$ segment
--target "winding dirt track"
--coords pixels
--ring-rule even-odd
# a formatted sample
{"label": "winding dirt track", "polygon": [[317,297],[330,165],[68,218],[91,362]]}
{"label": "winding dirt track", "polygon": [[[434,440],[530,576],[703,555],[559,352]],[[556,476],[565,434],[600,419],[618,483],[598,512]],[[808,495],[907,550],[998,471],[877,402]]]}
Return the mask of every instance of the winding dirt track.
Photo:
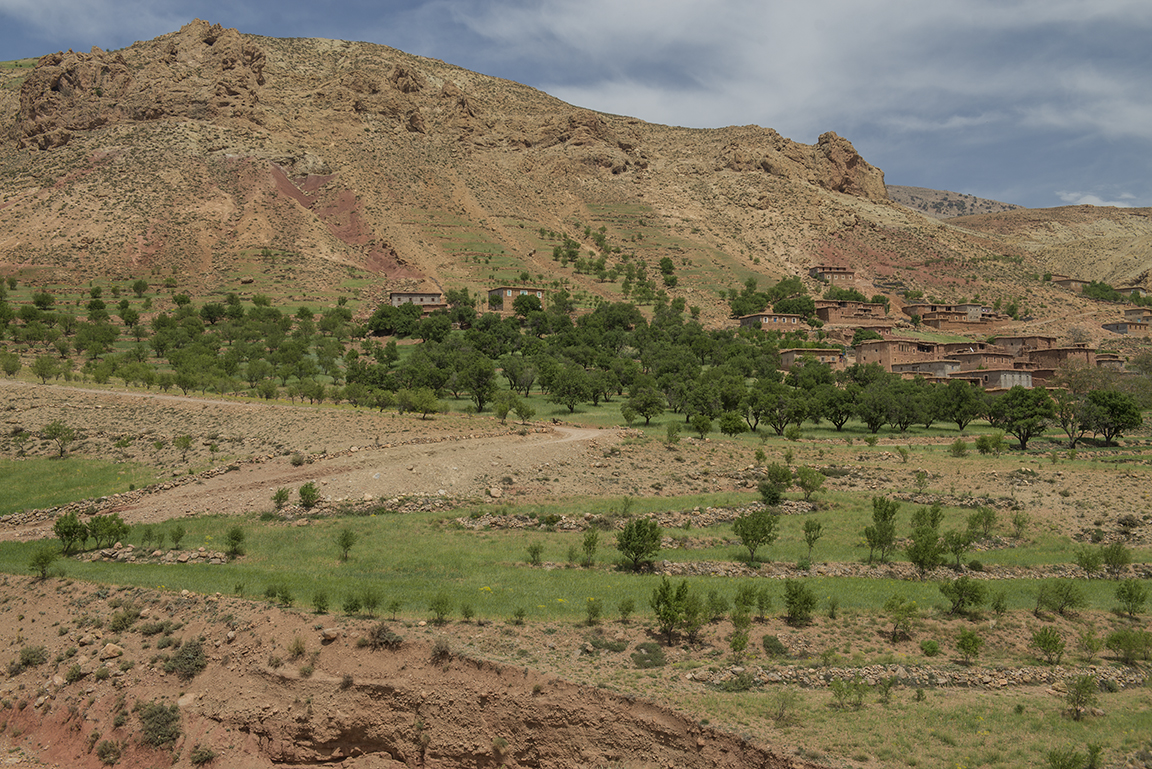
{"label": "winding dirt track", "polygon": [[[84,431],[86,438],[75,447],[76,452],[105,456],[119,436],[135,435],[132,460],[174,468],[171,486],[145,495],[131,495],[116,509],[128,523],[154,522],[195,514],[248,513],[270,509],[272,493],[282,486],[294,492],[307,481],[314,481],[329,501],[386,499],[416,495],[491,499],[514,493],[550,494],[586,494],[579,476],[589,451],[619,440],[617,431],[554,425],[536,425],[522,435],[517,425],[504,426],[490,416],[447,415],[432,419],[346,407],[319,407],[191,397],[144,392],[113,392],[0,380],[0,396],[10,405],[4,417],[8,431],[18,427],[36,432],[56,418]],[[235,471],[188,480],[184,475],[187,466],[204,467],[206,463],[237,466]],[[39,537],[47,533],[43,523],[0,530],[0,539]],[[186,460],[170,445],[173,435],[193,434],[196,446]],[[223,451],[215,457],[206,453],[207,437],[217,435]],[[298,451],[310,458],[308,464],[292,467],[289,454]],[[155,439],[167,439],[169,447],[154,454],[151,445]],[[262,457],[259,461],[229,460],[227,455]]]}

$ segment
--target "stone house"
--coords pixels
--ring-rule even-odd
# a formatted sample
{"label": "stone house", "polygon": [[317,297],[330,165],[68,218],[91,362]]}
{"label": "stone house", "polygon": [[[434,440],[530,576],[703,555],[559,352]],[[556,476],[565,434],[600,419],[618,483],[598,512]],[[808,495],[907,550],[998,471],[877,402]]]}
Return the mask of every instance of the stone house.
{"label": "stone house", "polygon": [[739,319],[741,328],[760,328],[765,329],[794,331],[806,326],[804,316],[797,314],[764,312],[743,316]]}
{"label": "stone house", "polygon": [[808,272],[811,277],[833,284],[842,284],[855,282],[856,276],[855,271],[850,268],[846,267],[827,265],[819,265],[810,268]]}
{"label": "stone house", "polygon": [[843,369],[846,362],[844,354],[840,350],[820,348],[788,348],[779,351],[780,359],[780,369],[788,371],[798,362],[806,358],[813,359],[817,362],[827,365],[835,370]]}

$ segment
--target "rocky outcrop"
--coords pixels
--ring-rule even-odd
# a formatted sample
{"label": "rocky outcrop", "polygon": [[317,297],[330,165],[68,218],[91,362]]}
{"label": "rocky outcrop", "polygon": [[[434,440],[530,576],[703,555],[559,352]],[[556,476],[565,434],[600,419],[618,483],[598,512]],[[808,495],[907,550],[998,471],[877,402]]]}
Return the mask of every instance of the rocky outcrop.
{"label": "rocky outcrop", "polygon": [[718,170],[745,172],[762,171],[774,176],[810,183],[825,189],[877,201],[888,200],[883,171],[867,163],[848,140],[830,131],[821,135],[816,145],[799,144],[783,137],[770,129],[764,129],[763,134],[765,141],[752,143],[746,140],[729,144],[721,154]]}
{"label": "rocky outcrop", "polygon": [[236,31],[196,20],[161,42],[160,53],[141,69],[133,71],[120,53],[108,53],[94,48],[91,53],[61,52],[42,57],[22,87],[16,130],[20,145],[48,149],[66,144],[75,132],[92,130],[123,121],[150,121],[168,118],[215,119],[241,119],[260,124],[259,89],[264,83],[265,51],[245,39]]}

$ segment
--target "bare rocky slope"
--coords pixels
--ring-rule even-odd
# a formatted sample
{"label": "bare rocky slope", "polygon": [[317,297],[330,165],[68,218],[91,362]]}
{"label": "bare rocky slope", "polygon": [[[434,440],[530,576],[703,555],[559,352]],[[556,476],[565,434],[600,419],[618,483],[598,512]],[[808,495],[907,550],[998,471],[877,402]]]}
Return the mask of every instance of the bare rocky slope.
{"label": "bare rocky slope", "polygon": [[894,202],[935,219],[947,219],[964,216],[1015,210],[1023,206],[981,198],[968,194],[911,186],[887,185],[887,191],[890,199]]}
{"label": "bare rocky slope", "polygon": [[[527,274],[532,281],[559,276],[591,296],[619,299],[619,285],[569,271],[558,275],[550,251],[568,233],[595,256],[606,252],[582,231],[604,227],[608,246],[621,247],[652,267],[665,255],[674,259],[680,281],[670,292],[704,308],[706,319],[723,317],[715,291],[752,277],[779,278],[825,261],[854,267],[870,280],[936,283],[927,287],[960,294],[958,277],[1006,255],[1059,272],[1137,279],[1145,272],[1139,217],[1104,239],[1089,226],[1055,226],[1065,238],[1047,249],[979,221],[937,222],[889,201],[881,171],[859,156],[849,141],[831,132],[804,146],[758,125],[702,130],[669,127],[573,107],[534,89],[378,45],[315,39],[275,39],[245,35],[197,20],[173,33],[116,52],[56,53],[28,67],[0,69],[0,124],[7,137],[0,147],[0,271],[35,281],[177,276],[183,291],[232,290],[254,274],[274,274],[304,293],[355,282],[364,299],[424,283],[482,288]],[[1088,214],[1105,224],[1134,214],[1099,208]],[[1100,259],[1082,260],[1077,249],[1089,239]],[[1062,222],[1066,211],[1039,213],[1042,221]],[[1006,276],[987,274],[999,287]]]}

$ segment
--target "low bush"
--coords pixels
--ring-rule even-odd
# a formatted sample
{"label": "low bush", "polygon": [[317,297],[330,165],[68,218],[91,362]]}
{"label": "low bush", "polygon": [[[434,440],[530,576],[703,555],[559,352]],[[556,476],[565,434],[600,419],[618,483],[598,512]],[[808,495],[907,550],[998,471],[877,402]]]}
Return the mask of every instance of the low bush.
{"label": "low bush", "polygon": [[636,651],[630,655],[633,662],[637,668],[644,669],[656,668],[665,666],[667,662],[663,649],[658,643],[652,642],[646,642],[636,645]]}
{"label": "low bush", "polygon": [[137,702],[134,711],[140,719],[143,730],[143,741],[153,747],[161,747],[178,739],[181,735],[180,722],[180,714],[178,706],[174,704],[167,706],[161,703],[155,702],[149,703]]}
{"label": "low bush", "polygon": [[202,639],[194,639],[183,644],[175,654],[164,663],[164,670],[169,673],[175,673],[185,680],[189,680],[201,672],[207,665],[207,659],[202,648]]}

